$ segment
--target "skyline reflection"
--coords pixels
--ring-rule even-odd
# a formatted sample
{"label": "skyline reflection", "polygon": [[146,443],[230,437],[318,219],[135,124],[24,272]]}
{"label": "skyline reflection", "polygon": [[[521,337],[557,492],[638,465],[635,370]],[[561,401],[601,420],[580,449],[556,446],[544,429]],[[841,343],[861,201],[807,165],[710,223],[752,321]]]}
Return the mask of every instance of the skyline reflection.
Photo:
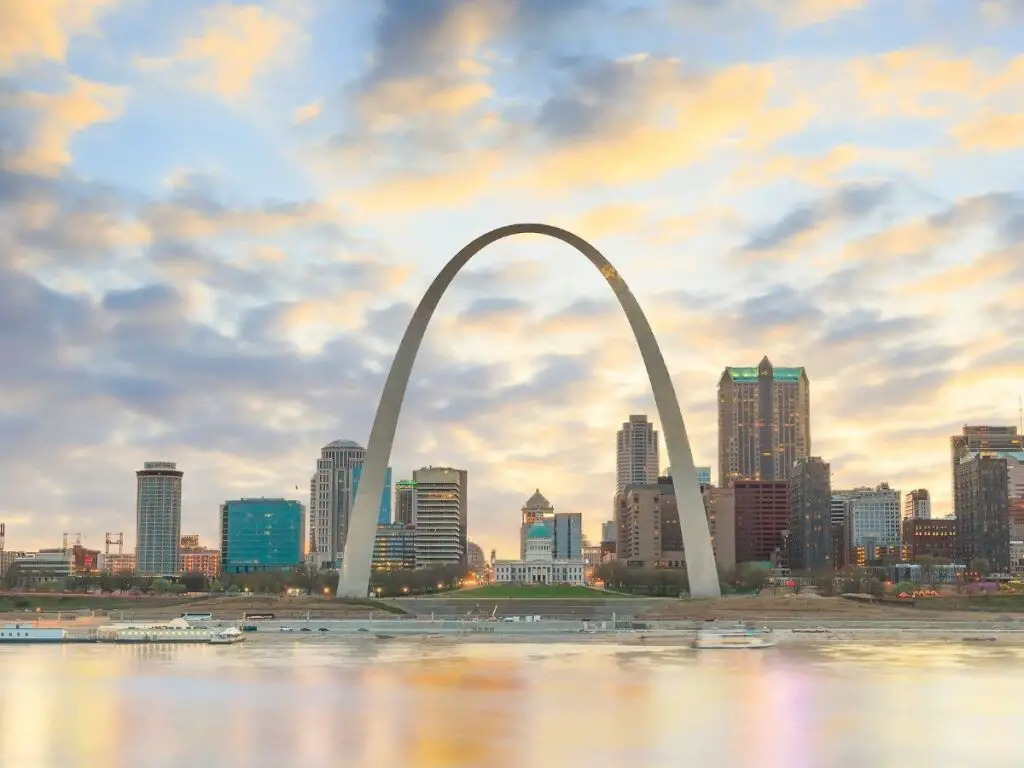
{"label": "skyline reflection", "polygon": [[[194,762],[251,768],[407,765],[428,768],[606,765],[669,766],[750,765],[771,754],[773,763],[800,768],[867,762],[875,767],[913,763],[943,766],[967,759],[997,765],[1024,764],[1024,749],[1002,738],[1014,721],[1003,706],[1024,681],[1019,652],[968,650],[951,646],[868,647],[708,652],[601,645],[464,644],[420,641],[356,642],[330,638],[287,640],[266,638],[228,649],[197,646],[32,646],[0,648],[0,765],[73,768],[90,766],[168,768]],[[913,700],[915,722],[957,722],[957,728],[930,728],[928,740],[891,713]]]}

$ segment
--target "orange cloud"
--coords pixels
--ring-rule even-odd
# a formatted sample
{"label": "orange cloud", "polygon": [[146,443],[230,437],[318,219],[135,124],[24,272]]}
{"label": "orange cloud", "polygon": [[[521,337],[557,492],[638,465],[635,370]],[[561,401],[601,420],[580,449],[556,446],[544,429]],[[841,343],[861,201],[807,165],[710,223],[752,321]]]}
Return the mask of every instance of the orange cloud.
{"label": "orange cloud", "polygon": [[43,60],[64,62],[70,39],[76,35],[97,32],[96,21],[102,14],[115,6],[119,0],[13,0],[3,3],[3,9],[0,13],[0,71],[14,69],[19,63]]}
{"label": "orange cloud", "polygon": [[867,0],[759,0],[761,6],[775,14],[786,27],[797,28],[811,26],[831,21],[846,14],[860,10],[865,7]]}
{"label": "orange cloud", "polygon": [[287,52],[298,45],[302,35],[297,25],[291,18],[275,14],[255,5],[243,6],[226,5],[207,10],[202,14],[203,30],[201,34],[183,40],[178,51],[170,57],[138,58],[135,63],[140,69],[151,71],[185,70],[192,73],[191,83],[197,88],[212,91],[224,97],[236,97],[248,91],[256,78],[270,69],[274,64],[285,61]]}
{"label": "orange cloud", "polygon": [[970,151],[979,151],[998,152],[1024,148],[1024,112],[1016,113],[989,113],[982,114],[974,120],[954,128],[952,134],[962,149]]}
{"label": "orange cloud", "polygon": [[16,171],[46,175],[54,175],[71,162],[69,146],[74,135],[94,124],[109,121],[118,117],[122,111],[125,89],[91,81],[71,75],[67,79],[68,89],[61,93],[27,92],[0,99],[0,106],[25,110],[36,116],[35,130],[27,146],[9,160],[9,167]]}

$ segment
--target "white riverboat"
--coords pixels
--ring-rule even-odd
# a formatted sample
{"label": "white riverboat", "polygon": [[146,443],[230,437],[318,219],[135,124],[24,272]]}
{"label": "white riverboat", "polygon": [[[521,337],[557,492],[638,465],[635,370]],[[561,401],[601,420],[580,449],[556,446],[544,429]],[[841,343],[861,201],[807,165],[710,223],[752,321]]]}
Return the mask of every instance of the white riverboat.
{"label": "white riverboat", "polygon": [[97,631],[98,639],[102,642],[133,643],[209,643],[216,630],[211,627],[194,627],[183,619],[179,618],[163,623],[126,623],[101,626]]}
{"label": "white riverboat", "polygon": [[245,635],[241,630],[236,627],[232,626],[213,635],[209,640],[210,644],[221,645],[233,644],[246,641]]}
{"label": "white riverboat", "polygon": [[697,636],[691,646],[696,649],[753,649],[773,647],[777,644],[768,633],[753,629],[739,629],[735,630],[698,631]]}
{"label": "white riverboat", "polygon": [[7,624],[0,628],[0,643],[64,643],[68,632],[62,628],[40,627],[29,624]]}

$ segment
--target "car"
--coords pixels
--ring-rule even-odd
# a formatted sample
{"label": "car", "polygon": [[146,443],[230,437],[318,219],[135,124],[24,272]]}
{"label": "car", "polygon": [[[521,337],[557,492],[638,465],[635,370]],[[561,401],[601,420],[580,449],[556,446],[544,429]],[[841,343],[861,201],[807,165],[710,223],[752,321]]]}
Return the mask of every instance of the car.
{"label": "car", "polygon": [[325,627],[321,626],[323,627],[319,627],[318,631],[321,632],[328,632],[330,631],[329,628]]}

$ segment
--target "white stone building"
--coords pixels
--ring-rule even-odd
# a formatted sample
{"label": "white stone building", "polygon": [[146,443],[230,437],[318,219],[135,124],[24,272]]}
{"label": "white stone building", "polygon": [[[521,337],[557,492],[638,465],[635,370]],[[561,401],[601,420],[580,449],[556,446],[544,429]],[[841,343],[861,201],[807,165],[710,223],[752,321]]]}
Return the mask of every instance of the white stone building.
{"label": "white stone building", "polygon": [[560,560],[554,558],[552,530],[542,522],[536,522],[527,532],[524,558],[519,560],[496,560],[493,565],[495,581],[499,583],[524,584],[558,584],[585,585],[586,563],[582,560]]}

